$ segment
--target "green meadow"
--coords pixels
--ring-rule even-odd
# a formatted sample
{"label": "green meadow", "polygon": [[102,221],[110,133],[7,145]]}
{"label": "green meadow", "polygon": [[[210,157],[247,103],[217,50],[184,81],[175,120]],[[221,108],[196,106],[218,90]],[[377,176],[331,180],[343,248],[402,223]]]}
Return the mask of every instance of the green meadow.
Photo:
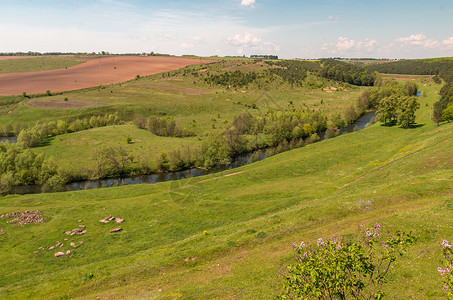
{"label": "green meadow", "polygon": [[[292,150],[240,168],[206,176],[152,185],[139,185],[73,192],[29,195],[10,195],[0,199],[0,213],[20,212],[38,209],[46,219],[43,223],[20,226],[6,222],[10,219],[0,218],[0,297],[15,299],[31,298],[64,299],[72,298],[91,299],[140,298],[151,299],[273,299],[283,291],[283,272],[287,265],[295,263],[292,242],[315,243],[317,238],[339,235],[354,239],[359,224],[383,223],[383,230],[412,232],[417,238],[417,243],[391,267],[389,281],[383,288],[389,299],[446,299],[441,278],[436,269],[441,263],[442,256],[439,244],[443,238],[451,239],[453,235],[453,148],[452,123],[438,126],[431,121],[431,110],[441,86],[428,82],[418,82],[425,96],[419,98],[420,106],[416,121],[419,126],[409,129],[377,123],[363,130]],[[298,105],[307,104],[311,109],[325,106],[332,110],[351,104],[362,90],[347,86],[345,91],[301,88],[253,89],[233,91],[217,90],[198,83],[193,75],[179,76],[165,79],[156,76],[109,87],[64,93],[64,97],[111,101],[99,107],[60,110],[45,110],[29,106],[26,101],[19,103],[15,111],[22,122],[32,122],[31,116],[36,112],[48,119],[81,116],[94,112],[116,110],[135,114],[148,111],[147,116],[164,112],[186,126],[195,118],[197,134],[208,128],[224,119],[230,122],[234,114],[251,109],[243,103],[263,109],[266,105],[287,106],[290,98]],[[73,164],[83,164],[83,159],[70,149],[86,138],[88,146],[82,146],[87,153],[98,144],[110,142],[109,136],[118,133],[118,141],[122,143],[128,135],[132,137],[131,151],[159,151],[159,145],[173,142],[150,137],[149,133],[126,124],[94,129],[55,137],[38,150],[56,155],[74,157]],[[210,91],[205,95],[188,95],[183,92],[133,87],[146,84],[161,85]],[[63,233],[81,225],[86,226],[87,234],[68,236]],[[124,219],[121,224],[98,222],[109,215]],[[72,253],[58,257],[53,255],[61,249]],[[58,242],[65,244],[60,249],[47,250]],[[183,138],[184,143],[196,143],[197,138]],[[120,226],[123,230],[113,234],[108,231]],[[45,97],[56,101],[63,96]],[[71,241],[81,246],[75,248],[70,246]],[[333,85],[325,80],[325,88]],[[5,122],[6,118],[3,113],[0,122]]]}

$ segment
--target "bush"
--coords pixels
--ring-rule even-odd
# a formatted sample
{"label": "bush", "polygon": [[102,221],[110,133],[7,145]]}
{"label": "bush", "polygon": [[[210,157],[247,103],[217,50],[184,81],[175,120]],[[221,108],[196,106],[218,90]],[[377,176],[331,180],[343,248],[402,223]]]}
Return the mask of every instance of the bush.
{"label": "bush", "polygon": [[346,299],[350,297],[356,299],[381,299],[384,295],[381,288],[385,282],[392,263],[405,252],[405,248],[415,242],[414,236],[397,231],[394,235],[386,238],[380,238],[380,224],[376,224],[374,227],[366,229],[363,233],[359,235],[357,241],[344,241],[342,237],[333,236],[331,240],[319,238],[316,247],[307,247],[303,241],[300,245],[294,244],[298,263],[294,266],[288,266],[285,276],[285,284],[286,294],[279,296],[280,299]]}

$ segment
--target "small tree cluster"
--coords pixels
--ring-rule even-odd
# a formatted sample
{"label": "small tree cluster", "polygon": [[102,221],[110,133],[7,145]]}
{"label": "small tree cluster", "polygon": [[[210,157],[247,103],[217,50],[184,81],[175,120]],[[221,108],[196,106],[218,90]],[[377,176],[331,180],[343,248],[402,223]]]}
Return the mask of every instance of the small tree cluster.
{"label": "small tree cluster", "polygon": [[134,119],[134,125],[142,129],[146,129],[150,131],[154,134],[158,136],[177,137],[185,137],[194,136],[195,134],[194,132],[185,128],[182,128],[178,125],[177,125],[175,120],[171,118],[157,118],[159,117],[146,118],[142,116],[138,116],[138,117]]}
{"label": "small tree cluster", "polygon": [[409,127],[409,125],[415,122],[415,114],[416,110],[420,108],[420,104],[415,97],[411,97],[402,95],[395,94],[388,97],[383,98],[379,103],[379,107],[377,111],[377,119],[385,124],[389,122],[394,122],[407,128]]}
{"label": "small tree cluster", "polygon": [[299,244],[293,243],[297,256],[297,265],[288,266],[285,275],[285,285],[286,293],[278,298],[283,299],[380,299],[385,295],[381,288],[386,281],[391,266],[399,256],[403,255],[407,246],[415,242],[414,236],[397,231],[392,236],[382,237],[380,231],[381,223],[360,233],[356,241],[346,241],[341,237],[334,236],[330,239],[318,238],[316,246],[309,247],[303,242]]}

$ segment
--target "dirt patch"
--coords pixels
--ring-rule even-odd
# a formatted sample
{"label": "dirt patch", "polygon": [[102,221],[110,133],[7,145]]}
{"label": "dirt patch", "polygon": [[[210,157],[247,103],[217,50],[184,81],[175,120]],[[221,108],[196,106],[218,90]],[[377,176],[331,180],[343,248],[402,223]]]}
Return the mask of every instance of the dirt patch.
{"label": "dirt patch", "polygon": [[136,75],[145,76],[178,69],[194,64],[214,62],[211,60],[206,60],[172,57],[152,57],[130,56],[118,56],[114,57],[107,57],[89,60],[84,63],[65,69],[35,72],[21,73],[0,74],[0,95],[18,95],[24,92],[28,94],[44,93],[48,90],[55,92],[65,91],[123,82],[135,78]]}
{"label": "dirt patch", "polygon": [[152,85],[132,85],[131,87],[149,88],[156,89],[170,90],[175,91],[179,91],[191,94],[209,94],[209,92],[206,92],[194,90],[186,89],[171,87],[162,86]]}
{"label": "dirt patch", "polygon": [[0,215],[0,218],[13,218],[15,219],[11,220],[7,222],[11,224],[16,223],[21,226],[23,226],[30,223],[43,223],[45,220],[42,215],[40,211],[36,210],[36,211],[14,212]]}
{"label": "dirt patch", "polygon": [[36,100],[32,100],[25,103],[25,105],[38,108],[56,110],[71,109],[77,108],[94,107],[107,105],[111,102],[107,100],[96,100],[74,99],[69,99],[68,101],[64,101],[64,99],[38,99]]}

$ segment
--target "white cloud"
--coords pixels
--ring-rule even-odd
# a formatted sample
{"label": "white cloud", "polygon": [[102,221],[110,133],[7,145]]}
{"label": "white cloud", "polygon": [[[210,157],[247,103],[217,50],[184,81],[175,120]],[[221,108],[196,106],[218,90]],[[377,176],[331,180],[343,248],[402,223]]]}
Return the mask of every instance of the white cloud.
{"label": "white cloud", "polygon": [[355,41],[345,37],[342,37],[340,36],[336,45],[338,50],[341,51],[349,50],[349,49],[353,48],[356,44],[356,42]]}
{"label": "white cloud", "polygon": [[275,54],[280,50],[280,46],[279,46],[272,42],[264,41],[259,37],[253,35],[246,31],[244,35],[238,34],[232,37],[226,39],[226,44],[239,47],[236,50],[237,54],[242,55],[249,51],[252,54]]}
{"label": "white cloud", "polygon": [[411,35],[408,37],[404,37],[396,39],[397,42],[401,42],[406,43],[406,42],[413,43],[413,42],[418,43],[426,39],[426,37],[423,33],[419,33],[421,34]]}
{"label": "white cloud", "polygon": [[194,44],[190,43],[188,43],[184,42],[180,44],[180,47],[184,49],[187,49],[194,48]]}
{"label": "white cloud", "polygon": [[448,46],[453,46],[453,36],[449,38],[450,39],[444,40],[442,42],[442,44]]}
{"label": "white cloud", "polygon": [[431,39],[427,39],[427,37],[422,33],[418,33],[420,34],[415,34],[411,35],[408,37],[403,37],[396,39],[396,42],[398,42],[402,43],[406,45],[420,46],[426,48],[435,48],[439,46],[440,45],[439,41],[438,41]]}
{"label": "white cloud", "polygon": [[321,50],[331,55],[335,54],[348,55],[359,55],[364,52],[370,53],[374,51],[378,43],[375,39],[370,39],[368,38],[362,41],[358,41],[345,37],[340,36],[336,43],[332,42],[328,43],[326,42],[321,45]]}
{"label": "white cloud", "polygon": [[242,0],[241,2],[241,6],[254,8],[256,3],[256,0]]}
{"label": "white cloud", "polygon": [[261,38],[257,37],[254,36],[247,32],[242,36],[240,34],[236,34],[235,36],[231,38],[227,38],[227,42],[234,45],[239,46],[254,46],[258,45],[261,41]]}

